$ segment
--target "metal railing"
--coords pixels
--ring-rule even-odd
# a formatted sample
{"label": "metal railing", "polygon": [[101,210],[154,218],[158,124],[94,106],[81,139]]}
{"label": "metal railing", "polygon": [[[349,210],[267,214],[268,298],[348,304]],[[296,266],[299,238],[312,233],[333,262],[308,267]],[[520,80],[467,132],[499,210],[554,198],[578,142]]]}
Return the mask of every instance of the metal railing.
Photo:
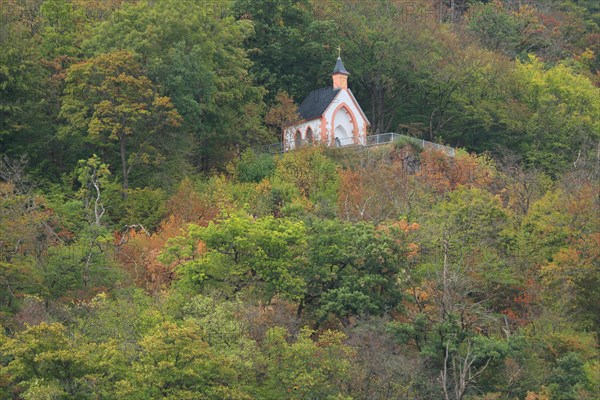
{"label": "metal railing", "polygon": [[253,149],[255,153],[260,154],[265,154],[263,153],[272,154],[280,154],[284,152],[284,148],[283,143],[279,142],[280,143],[275,143],[263,146],[257,147]]}
{"label": "metal railing", "polygon": [[[427,141],[402,134],[390,132],[374,135],[370,135],[365,138],[335,138],[333,147],[339,148],[363,146],[374,146],[386,144],[390,144],[396,141],[404,141],[420,147],[424,149],[432,149],[445,152],[453,158],[457,151],[452,147]],[[284,148],[283,143],[276,143],[255,148],[254,151],[257,153],[280,154],[284,152],[308,146],[318,145],[322,142],[315,142],[304,139],[290,144],[289,148]]]}

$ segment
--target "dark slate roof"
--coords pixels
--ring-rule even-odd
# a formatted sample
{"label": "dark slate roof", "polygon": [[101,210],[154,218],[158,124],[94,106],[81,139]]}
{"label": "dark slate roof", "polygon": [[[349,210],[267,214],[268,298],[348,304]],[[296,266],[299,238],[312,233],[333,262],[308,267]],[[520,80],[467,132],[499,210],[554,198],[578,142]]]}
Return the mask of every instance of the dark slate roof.
{"label": "dark slate roof", "polygon": [[334,70],[331,74],[340,73],[348,75],[349,75],[349,73],[345,68],[342,62],[341,57],[338,57],[337,60]]}
{"label": "dark slate roof", "polygon": [[311,91],[309,94],[300,105],[298,109],[298,114],[304,119],[313,119],[321,116],[334,99],[340,90],[332,87],[326,87]]}

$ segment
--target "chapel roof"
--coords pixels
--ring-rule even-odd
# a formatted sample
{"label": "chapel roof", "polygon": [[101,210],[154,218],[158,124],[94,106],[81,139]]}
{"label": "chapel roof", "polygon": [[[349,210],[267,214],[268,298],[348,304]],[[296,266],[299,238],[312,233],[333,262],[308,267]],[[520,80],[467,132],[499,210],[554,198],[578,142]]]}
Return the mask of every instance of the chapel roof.
{"label": "chapel roof", "polygon": [[324,88],[316,89],[310,92],[308,95],[300,105],[298,109],[298,114],[304,119],[312,119],[320,117],[335,98],[340,90],[339,88],[325,87]]}
{"label": "chapel roof", "polygon": [[349,73],[345,68],[341,59],[341,57],[338,57],[336,63],[335,67],[332,73],[333,74],[339,73],[347,75],[349,75]]}

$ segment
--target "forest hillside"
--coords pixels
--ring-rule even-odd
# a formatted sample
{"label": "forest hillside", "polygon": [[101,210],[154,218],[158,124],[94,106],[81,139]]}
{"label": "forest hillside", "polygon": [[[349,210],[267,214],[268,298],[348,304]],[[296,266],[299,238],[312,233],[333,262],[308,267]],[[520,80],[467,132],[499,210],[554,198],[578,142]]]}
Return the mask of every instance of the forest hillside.
{"label": "forest hillside", "polygon": [[[0,399],[86,399],[587,400],[600,399],[600,5],[589,0],[497,1],[200,0],[0,0]],[[297,106],[312,89],[331,85],[331,70],[340,51],[350,75],[348,83],[370,122],[371,134],[393,132],[457,148],[452,156],[403,138],[380,146],[335,149],[317,145],[279,154],[263,153],[264,146],[281,141],[282,127],[298,118]]]}

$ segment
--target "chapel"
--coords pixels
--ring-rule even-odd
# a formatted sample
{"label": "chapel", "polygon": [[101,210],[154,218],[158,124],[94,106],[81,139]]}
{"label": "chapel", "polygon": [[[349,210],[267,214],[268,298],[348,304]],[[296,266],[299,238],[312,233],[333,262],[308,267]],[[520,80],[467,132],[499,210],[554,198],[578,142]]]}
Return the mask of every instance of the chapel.
{"label": "chapel", "polygon": [[348,78],[349,74],[339,56],[332,74],[332,86],[312,90],[298,108],[298,114],[301,119],[283,128],[283,144],[286,151],[298,148],[305,145],[316,144],[322,144],[333,147],[340,147],[354,145],[366,145],[367,130],[370,123],[348,86]]}

